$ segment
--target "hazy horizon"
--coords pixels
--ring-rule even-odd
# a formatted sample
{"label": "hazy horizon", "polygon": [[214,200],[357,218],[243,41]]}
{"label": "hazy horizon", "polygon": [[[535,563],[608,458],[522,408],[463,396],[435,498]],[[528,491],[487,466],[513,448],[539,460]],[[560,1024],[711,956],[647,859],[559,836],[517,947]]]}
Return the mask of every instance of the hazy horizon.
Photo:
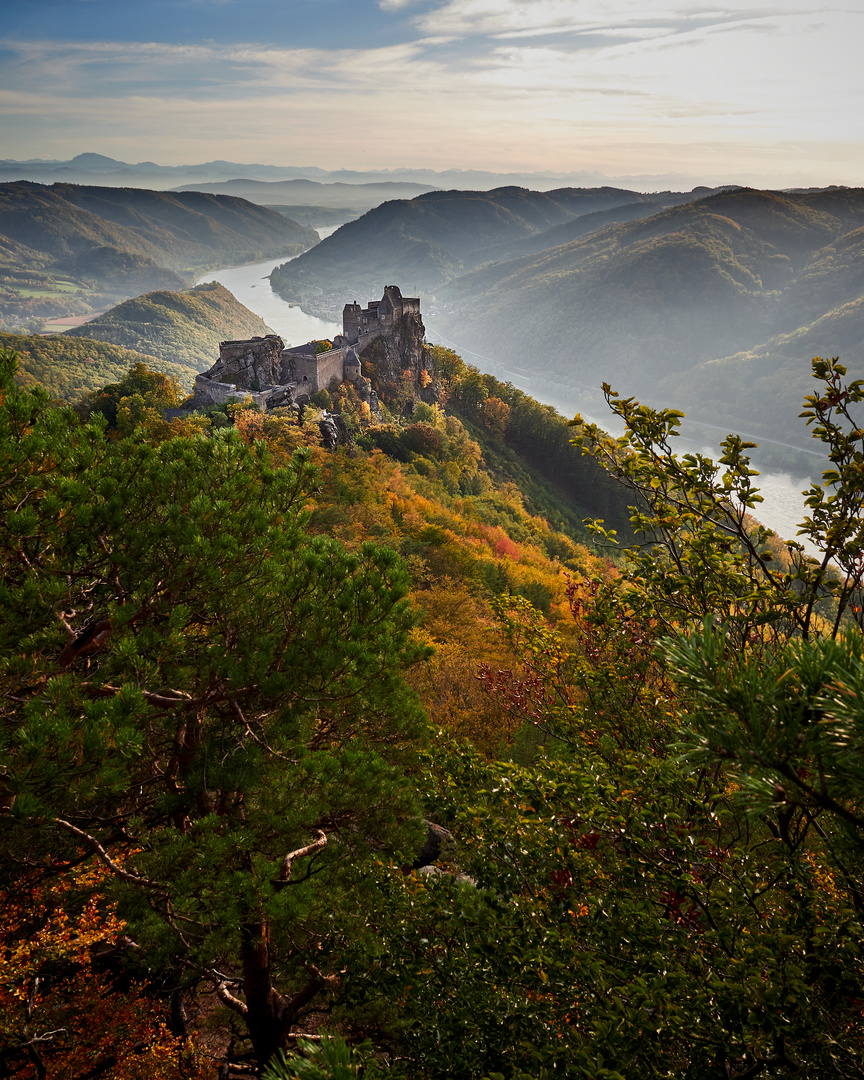
{"label": "hazy horizon", "polygon": [[4,158],[66,160],[85,150],[127,161],[179,165],[217,160],[367,171],[412,168],[596,174],[599,183],[611,178],[780,187],[863,183],[864,163],[863,81],[856,53],[864,28],[864,13],[848,0],[822,9],[803,1],[756,7],[734,0],[714,9],[686,0],[645,9],[631,0],[269,0],[153,0],[127,6],[108,0],[34,0],[8,8],[0,44],[0,94]]}

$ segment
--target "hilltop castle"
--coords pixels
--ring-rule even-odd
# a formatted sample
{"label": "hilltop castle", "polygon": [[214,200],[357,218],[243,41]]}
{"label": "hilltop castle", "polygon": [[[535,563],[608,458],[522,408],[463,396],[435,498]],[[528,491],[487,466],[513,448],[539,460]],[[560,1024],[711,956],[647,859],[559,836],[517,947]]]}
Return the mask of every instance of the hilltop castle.
{"label": "hilltop castle", "polygon": [[286,348],[281,338],[276,335],[220,343],[219,359],[208,372],[195,376],[195,396],[210,403],[222,403],[229,400],[245,400],[249,395],[261,410],[294,404],[303,405],[318,390],[328,387],[333,380],[354,382],[362,399],[378,406],[370,381],[362,376],[360,356],[372,342],[382,341],[386,354],[392,354],[393,362],[413,371],[421,361],[414,355],[422,345],[424,331],[418,298],[403,297],[398,286],[388,284],[380,301],[371,301],[365,309],[355,301],[343,308],[343,332],[334,339],[332,348],[321,351],[321,343],[313,341],[303,345]]}

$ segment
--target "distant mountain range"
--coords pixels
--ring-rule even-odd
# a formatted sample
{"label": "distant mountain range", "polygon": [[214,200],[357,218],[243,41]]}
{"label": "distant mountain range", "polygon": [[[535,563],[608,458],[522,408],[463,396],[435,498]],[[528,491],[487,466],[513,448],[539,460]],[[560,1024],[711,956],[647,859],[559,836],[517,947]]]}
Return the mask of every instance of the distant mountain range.
{"label": "distant mountain range", "polygon": [[47,183],[58,181],[89,184],[104,184],[161,189],[193,184],[198,185],[243,178],[251,180],[271,182],[305,178],[322,183],[367,184],[392,182],[418,185],[423,190],[456,188],[485,190],[508,185],[526,186],[536,190],[547,190],[564,186],[600,186],[608,184],[656,189],[685,185],[685,178],[675,175],[648,177],[607,177],[594,171],[560,172],[498,172],[482,170],[396,168],[360,171],[349,169],[326,170],[315,166],[282,166],[231,162],[219,160],[190,165],[164,166],[149,161],[132,164],[94,153],[82,153],[69,160],[32,159],[27,161],[0,160],[0,181],[31,180]]}

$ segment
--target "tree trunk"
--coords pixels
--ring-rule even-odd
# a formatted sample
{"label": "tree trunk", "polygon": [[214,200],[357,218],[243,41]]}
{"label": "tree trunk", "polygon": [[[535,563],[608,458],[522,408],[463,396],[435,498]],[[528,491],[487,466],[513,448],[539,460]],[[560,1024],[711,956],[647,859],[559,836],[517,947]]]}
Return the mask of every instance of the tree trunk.
{"label": "tree trunk", "polygon": [[263,1070],[273,1055],[283,1047],[285,1035],[290,1028],[290,1021],[286,1014],[285,1003],[273,986],[271,980],[269,941],[269,931],[266,923],[245,923],[241,928],[241,943],[245,999],[248,1011],[246,1020],[259,1070]]}
{"label": "tree trunk", "polygon": [[317,972],[311,975],[306,985],[289,999],[285,998],[272,986],[269,944],[269,929],[266,923],[244,923],[241,928],[241,946],[244,981],[244,993],[247,1012],[245,1017],[259,1071],[263,1070],[275,1053],[284,1048],[300,1009],[314,998],[324,985],[322,978]]}

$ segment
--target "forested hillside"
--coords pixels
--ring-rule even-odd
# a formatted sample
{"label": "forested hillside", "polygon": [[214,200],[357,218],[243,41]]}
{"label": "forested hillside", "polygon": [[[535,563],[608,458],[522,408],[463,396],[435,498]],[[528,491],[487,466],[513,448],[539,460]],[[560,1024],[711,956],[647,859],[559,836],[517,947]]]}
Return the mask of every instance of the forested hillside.
{"label": "forested hillside", "polygon": [[[260,411],[240,404],[164,419],[171,381],[140,364],[73,411],[13,382],[14,356],[0,355],[0,411],[3,587],[0,591],[1,907],[0,1053],[8,1075],[233,1080],[253,1074],[272,1080],[599,1080],[860,1077],[864,1058],[864,776],[861,429],[854,420],[864,392],[837,361],[815,360],[805,409],[835,467],[809,494],[808,539],[821,554],[815,560],[756,525],[757,493],[741,439],[726,440],[721,464],[672,452],[681,415],[609,397],[625,433],[619,440],[582,421],[567,429],[550,411],[440,349],[433,351],[441,405],[409,400],[403,386],[376,424],[350,383],[316,395],[355,435],[337,450],[323,448],[320,409]],[[536,512],[565,497],[592,515],[630,501],[636,542],[618,550],[596,525],[592,551]],[[519,491],[531,446],[549,475],[534,475],[534,494]]]}
{"label": "forested hillside", "polygon": [[428,290],[480,264],[506,257],[510,247],[524,241],[547,246],[559,242],[547,231],[580,216],[632,205],[646,205],[655,209],[696,198],[695,194],[664,193],[649,195],[612,188],[563,188],[541,193],[511,186],[487,191],[433,191],[415,198],[389,201],[344,226],[311,251],[271,274],[273,289],[285,297],[303,301],[306,306],[336,314],[342,307],[334,297],[346,292],[363,296],[381,281],[403,281],[410,290]]}
{"label": "forested hillside", "polygon": [[461,345],[531,373],[539,390],[544,378],[576,385],[595,396],[602,380],[656,400],[672,402],[693,417],[804,445],[808,437],[795,422],[812,355],[843,350],[856,373],[863,343],[856,305],[864,289],[864,190],[839,188],[798,194],[739,190],[710,196],[639,221],[611,225],[544,252],[480,269],[438,290],[440,330]]}
{"label": "forested hillside", "polygon": [[29,182],[0,184],[0,319],[6,326],[56,314],[85,313],[107,303],[153,289],[176,288],[188,283],[195,270],[302,251],[318,241],[317,232],[266,208],[236,198],[196,193],[171,193],[132,189],[91,187],[60,183],[49,187]]}
{"label": "forested hillside", "polygon": [[152,292],[124,302],[80,327],[67,330],[63,336],[96,339],[159,357],[161,368],[165,363],[181,371],[180,380],[185,389],[190,389],[195,374],[210,367],[219,356],[219,341],[262,336],[271,332],[263,321],[237,301],[231,293],[216,281],[182,292]]}
{"label": "forested hillside", "polygon": [[135,363],[144,363],[150,365],[181,381],[189,382],[189,369],[180,364],[167,362],[150,355],[117,345],[90,339],[82,335],[72,338],[61,335],[21,335],[0,333],[0,348],[14,350],[19,357],[16,382],[25,387],[41,387],[53,397],[68,402],[77,402],[86,394],[121,379]]}

